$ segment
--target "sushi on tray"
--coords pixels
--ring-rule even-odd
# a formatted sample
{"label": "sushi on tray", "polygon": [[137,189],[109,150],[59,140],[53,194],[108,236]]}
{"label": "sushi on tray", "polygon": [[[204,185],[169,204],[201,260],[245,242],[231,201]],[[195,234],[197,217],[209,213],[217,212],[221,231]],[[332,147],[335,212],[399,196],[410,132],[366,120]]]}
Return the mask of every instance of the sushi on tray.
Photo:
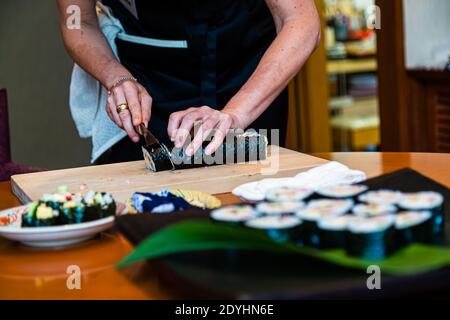
{"label": "sushi on tray", "polygon": [[285,187],[269,190],[266,195],[266,200],[252,205],[246,204],[220,208],[211,212],[211,218],[218,222],[234,223],[235,225],[263,232],[274,241],[295,243],[300,246],[313,247],[320,250],[335,249],[342,249],[349,255],[368,260],[380,260],[413,243],[439,244],[444,232],[444,218],[443,195],[430,191],[414,193],[403,193],[399,191],[386,189],[370,190],[364,185],[344,185],[324,188],[320,190],[310,191],[296,187]]}

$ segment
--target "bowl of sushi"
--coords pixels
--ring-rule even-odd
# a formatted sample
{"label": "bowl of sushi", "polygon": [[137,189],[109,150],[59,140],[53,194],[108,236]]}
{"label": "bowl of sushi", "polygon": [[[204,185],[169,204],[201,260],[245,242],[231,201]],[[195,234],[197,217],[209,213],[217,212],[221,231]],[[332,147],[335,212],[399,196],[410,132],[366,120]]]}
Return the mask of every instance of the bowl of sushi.
{"label": "bowl of sushi", "polygon": [[81,242],[92,238],[113,226],[115,215],[120,213],[124,209],[123,205],[116,203],[111,194],[89,190],[84,193],[70,193],[64,188],[59,188],[57,193],[43,195],[40,199],[29,204],[6,210],[0,212],[0,236],[11,240],[20,242],[28,246],[39,247],[61,247]]}
{"label": "bowl of sushi", "polygon": [[367,260],[381,260],[411,244],[416,243],[439,244],[444,232],[444,212],[443,207],[444,199],[441,194],[431,191],[408,193],[388,189],[370,190],[365,185],[340,185],[312,191],[286,187],[269,190],[264,201],[251,205],[247,204],[230,206],[212,210],[210,216],[215,222],[233,224],[262,232],[274,241],[295,243],[296,245],[310,247],[320,250],[345,250],[347,255]]}

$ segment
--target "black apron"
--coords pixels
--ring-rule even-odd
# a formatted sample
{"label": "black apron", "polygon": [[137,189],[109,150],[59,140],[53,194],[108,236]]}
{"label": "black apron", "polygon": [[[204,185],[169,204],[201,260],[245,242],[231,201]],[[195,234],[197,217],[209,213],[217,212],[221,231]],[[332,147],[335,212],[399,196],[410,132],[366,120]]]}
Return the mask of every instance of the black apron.
{"label": "black apron", "polygon": [[[121,21],[127,35],[132,35],[126,39],[120,38],[116,40],[120,61],[138,80],[147,89],[153,100],[152,114],[149,126],[151,130],[162,142],[171,145],[167,132],[167,125],[170,114],[191,107],[207,106],[221,110],[238,91],[253,73],[266,50],[276,36],[276,31],[272,16],[264,0],[134,0],[135,10],[126,7],[127,0],[103,0],[103,3],[111,8],[115,17]],[[285,141],[288,101],[286,89],[273,103],[249,128],[258,129],[280,129],[280,145]],[[100,159],[100,163],[142,159],[142,155],[139,147],[126,138],[115,146]],[[134,39],[144,40],[145,44]]]}

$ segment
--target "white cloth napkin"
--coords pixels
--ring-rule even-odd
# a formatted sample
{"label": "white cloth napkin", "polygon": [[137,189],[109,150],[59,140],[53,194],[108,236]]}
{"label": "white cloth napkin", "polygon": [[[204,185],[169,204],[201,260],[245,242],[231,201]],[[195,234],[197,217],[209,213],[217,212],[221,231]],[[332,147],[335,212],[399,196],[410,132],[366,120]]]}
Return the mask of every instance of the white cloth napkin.
{"label": "white cloth napkin", "polygon": [[270,189],[278,187],[299,187],[314,190],[329,186],[343,184],[351,184],[360,182],[366,180],[366,173],[359,171],[350,169],[346,166],[338,162],[329,162],[329,163],[322,165],[301,173],[293,177],[287,178],[273,178],[265,179],[241,185],[235,188],[232,193],[237,196],[245,199],[249,201],[260,201],[264,199],[266,192]]}

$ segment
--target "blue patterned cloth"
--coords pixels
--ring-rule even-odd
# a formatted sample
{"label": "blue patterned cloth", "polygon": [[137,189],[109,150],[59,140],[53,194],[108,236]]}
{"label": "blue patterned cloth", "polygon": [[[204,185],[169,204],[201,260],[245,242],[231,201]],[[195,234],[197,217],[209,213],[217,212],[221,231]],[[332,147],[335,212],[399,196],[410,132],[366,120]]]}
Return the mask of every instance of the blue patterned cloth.
{"label": "blue patterned cloth", "polygon": [[178,197],[171,193],[166,190],[164,190],[158,193],[141,193],[137,192],[133,194],[131,199],[133,207],[140,213],[144,212],[151,213],[169,213],[175,211],[179,211],[187,209],[192,207],[189,203],[182,198]]}

